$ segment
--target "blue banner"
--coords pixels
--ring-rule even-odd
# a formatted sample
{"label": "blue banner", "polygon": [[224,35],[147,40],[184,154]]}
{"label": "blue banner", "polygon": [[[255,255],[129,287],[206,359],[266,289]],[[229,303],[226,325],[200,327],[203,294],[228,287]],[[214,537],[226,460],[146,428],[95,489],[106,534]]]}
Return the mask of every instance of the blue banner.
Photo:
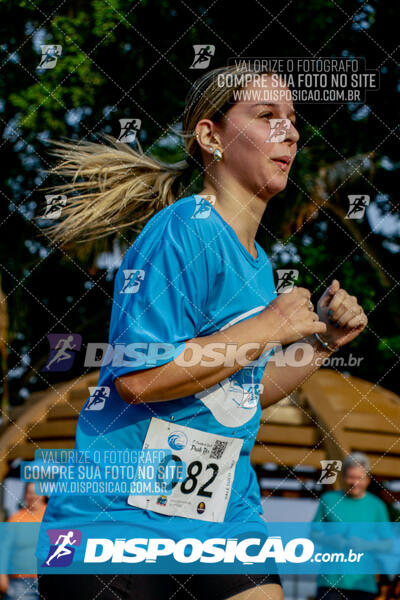
{"label": "blue banner", "polygon": [[164,537],[137,538],[134,524],[120,523],[104,523],[80,524],[51,522],[53,523],[0,523],[0,572],[11,574],[56,573],[244,573],[315,574],[396,574],[400,572],[400,523],[267,523],[268,535],[264,536],[238,526],[238,534],[229,538],[203,538],[194,531],[193,536],[177,540]]}

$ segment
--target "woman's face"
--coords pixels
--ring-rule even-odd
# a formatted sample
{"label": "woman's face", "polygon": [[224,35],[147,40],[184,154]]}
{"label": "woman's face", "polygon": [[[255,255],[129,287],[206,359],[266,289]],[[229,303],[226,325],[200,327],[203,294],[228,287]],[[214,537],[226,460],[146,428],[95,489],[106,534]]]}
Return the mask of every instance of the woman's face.
{"label": "woman's face", "polygon": [[[256,196],[268,198],[282,191],[286,186],[291,167],[296,154],[299,135],[295,127],[295,115],[290,91],[276,75],[273,81],[270,75],[263,78],[263,86],[256,86],[253,82],[244,89],[248,97],[243,97],[228,111],[218,127],[218,132],[222,143],[224,168],[229,169],[242,186]],[[287,119],[276,130],[274,126],[280,124],[270,120]],[[270,93],[277,94],[282,100],[272,101]],[[272,137],[272,141],[267,141]]]}

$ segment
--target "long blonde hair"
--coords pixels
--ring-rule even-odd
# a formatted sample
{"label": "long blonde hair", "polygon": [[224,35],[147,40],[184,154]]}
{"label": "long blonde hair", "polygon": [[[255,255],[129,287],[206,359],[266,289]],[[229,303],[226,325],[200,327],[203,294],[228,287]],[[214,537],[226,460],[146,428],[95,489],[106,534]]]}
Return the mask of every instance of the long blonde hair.
{"label": "long blonde hair", "polygon": [[143,152],[139,142],[137,150],[109,135],[103,136],[110,144],[85,141],[50,141],[56,147],[50,152],[61,160],[47,173],[63,177],[64,183],[46,189],[56,193],[67,195],[67,203],[62,209],[62,219],[45,228],[45,233],[55,245],[66,246],[75,242],[87,242],[117,233],[128,227],[138,231],[153,214],[176,201],[182,191],[183,176],[191,173],[196,167],[203,168],[201,152],[194,135],[195,127],[200,119],[205,118],[218,122],[232,105],[234,92],[242,87],[226,84],[226,75],[242,74],[250,70],[239,65],[234,65],[210,70],[194,82],[186,98],[182,121],[182,137],[188,158],[175,163],[166,163]]}

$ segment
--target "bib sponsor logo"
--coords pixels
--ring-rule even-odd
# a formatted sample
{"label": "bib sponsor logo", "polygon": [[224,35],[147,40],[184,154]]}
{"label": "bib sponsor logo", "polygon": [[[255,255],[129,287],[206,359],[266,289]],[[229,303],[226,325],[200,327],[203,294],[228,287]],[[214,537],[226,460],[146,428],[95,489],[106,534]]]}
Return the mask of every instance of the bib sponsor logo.
{"label": "bib sponsor logo", "polygon": [[197,512],[200,514],[204,513],[206,507],[204,502],[200,502],[197,507]]}
{"label": "bib sponsor logo", "polygon": [[184,432],[180,431],[176,431],[171,433],[168,437],[168,443],[170,447],[174,450],[181,450],[185,448],[187,444],[188,440],[186,435]]}

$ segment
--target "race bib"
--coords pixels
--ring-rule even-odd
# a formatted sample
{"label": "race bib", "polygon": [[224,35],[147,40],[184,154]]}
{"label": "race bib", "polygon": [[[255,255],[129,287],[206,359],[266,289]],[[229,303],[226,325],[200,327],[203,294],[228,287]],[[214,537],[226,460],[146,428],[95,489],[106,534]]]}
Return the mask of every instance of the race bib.
{"label": "race bib", "polygon": [[142,449],[172,449],[172,458],[175,463],[184,462],[186,466],[186,479],[172,483],[172,490],[169,495],[149,496],[130,495],[127,501],[129,505],[166,515],[183,517],[215,522],[223,522],[230,497],[236,466],[244,440],[205,432],[152,417]]}

